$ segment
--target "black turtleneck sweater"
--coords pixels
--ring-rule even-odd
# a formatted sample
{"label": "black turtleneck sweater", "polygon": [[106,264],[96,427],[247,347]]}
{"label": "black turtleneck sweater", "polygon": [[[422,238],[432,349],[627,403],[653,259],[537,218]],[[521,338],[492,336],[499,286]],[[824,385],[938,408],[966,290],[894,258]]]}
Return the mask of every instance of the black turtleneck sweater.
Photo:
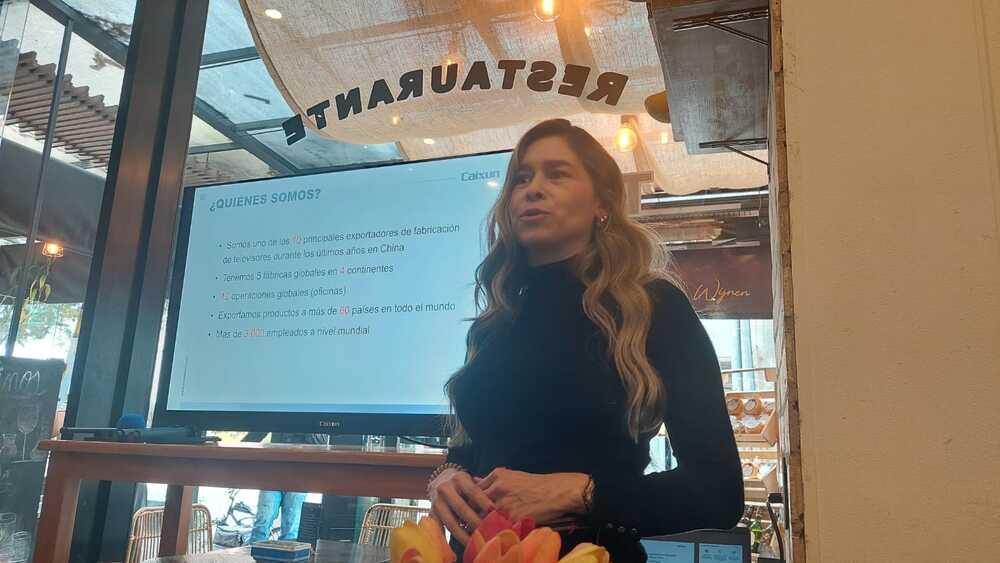
{"label": "black turtleneck sweater", "polygon": [[709,338],[684,293],[665,280],[654,281],[646,287],[654,306],[646,354],[662,379],[666,392],[664,419],[678,467],[671,470],[643,475],[649,461],[649,434],[634,442],[627,433],[625,392],[600,329],[585,314],[582,307],[583,286],[565,261],[528,270],[516,317],[481,343],[476,357],[455,385],[455,410],[471,441],[448,452],[448,460],[465,466],[473,475],[483,476],[499,466],[534,473],[575,472],[592,475],[595,484],[592,512],[584,517],[588,531],[563,537],[568,545],[590,540],[608,546],[616,563],[639,559],[634,551],[638,537],[673,533],[704,528],[731,528],[743,513],[743,489],[740,463],[725,404],[718,362]]}

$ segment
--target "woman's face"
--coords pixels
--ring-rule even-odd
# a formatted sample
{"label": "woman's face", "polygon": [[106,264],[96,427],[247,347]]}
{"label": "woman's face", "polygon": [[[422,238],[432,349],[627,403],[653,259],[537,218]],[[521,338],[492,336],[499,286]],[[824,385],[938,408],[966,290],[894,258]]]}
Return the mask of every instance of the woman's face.
{"label": "woman's face", "polygon": [[590,241],[595,220],[605,215],[590,177],[579,158],[562,137],[546,137],[533,142],[523,154],[512,184],[509,212],[516,239],[527,252],[529,263],[539,265],[569,258],[584,250]]}

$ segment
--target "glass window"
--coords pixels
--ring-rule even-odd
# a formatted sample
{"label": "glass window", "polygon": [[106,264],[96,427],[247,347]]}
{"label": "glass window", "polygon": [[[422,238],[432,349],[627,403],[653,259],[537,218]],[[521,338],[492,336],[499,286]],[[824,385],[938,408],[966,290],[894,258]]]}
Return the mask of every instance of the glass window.
{"label": "glass window", "polygon": [[[254,46],[253,39],[243,17],[243,13],[238,0],[212,0],[210,3],[203,50],[205,54]],[[97,25],[109,36],[123,44],[128,44],[132,31],[132,22],[136,4],[134,0],[65,0],[66,4]]]}
{"label": "glass window", "polygon": [[268,165],[248,151],[241,149],[188,155],[185,179],[185,185],[198,185],[233,181],[271,176],[276,174]]}
{"label": "glass window", "polygon": [[[776,367],[774,349],[773,321],[769,319],[702,319],[702,323],[710,337],[723,370],[735,370],[759,368],[771,368]],[[774,383],[766,381],[762,371],[724,373],[724,385],[728,391],[745,391],[774,390]]]}
{"label": "glass window", "polygon": [[6,2],[0,3],[0,132],[2,132],[6,117],[7,108],[16,76],[20,52],[30,4],[25,0],[19,0],[14,2]]}
{"label": "glass window", "polygon": [[[18,69],[10,95],[0,152],[0,267],[0,344],[15,356],[32,359],[56,359],[65,362],[55,419],[60,420],[64,415],[79,331],[82,306],[87,288],[110,151],[125,72],[120,61],[77,34],[70,35],[67,49],[63,51],[64,25],[33,6],[28,11],[24,44],[17,55]],[[75,2],[102,31],[95,42],[118,53],[130,34],[134,2],[105,1],[98,3]],[[44,470],[44,454],[23,461],[37,461],[37,468],[24,463],[17,472],[0,466],[0,488],[11,487],[35,495]],[[31,544],[38,506],[15,506],[16,532]],[[36,442],[49,437],[54,420],[35,420],[34,430],[20,430]],[[60,86],[58,115],[53,134],[49,137],[53,85]],[[65,64],[65,78],[56,80],[59,64]],[[10,342],[8,331],[16,327],[17,341]],[[43,161],[45,144],[51,144],[51,154]]]}
{"label": "glass window", "polygon": [[[71,38],[65,61],[67,81],[60,107],[54,141],[53,158],[47,164],[36,239],[28,248],[30,253],[28,284],[29,290],[14,352],[25,357],[56,358],[71,362],[70,353],[75,351],[75,330],[86,289],[114,129],[124,76],[124,68],[108,55],[75,33]],[[38,26],[32,28],[33,41],[54,60],[36,59],[37,66],[58,64],[59,53],[51,54],[50,45],[61,46],[63,25],[34,10],[31,16]],[[47,118],[34,121],[23,120],[18,123],[18,138],[33,137],[28,149],[37,171],[46,133]],[[132,11],[124,10],[118,16],[114,4],[108,14],[108,29],[122,29],[122,17],[131,18]],[[42,252],[44,244],[57,244],[59,251],[46,256]],[[19,107],[15,88],[14,109]]]}
{"label": "glass window", "polygon": [[278,129],[259,133],[253,135],[272,150],[292,162],[295,166],[304,169],[393,160],[400,160],[400,153],[395,143],[364,145],[358,145],[340,142],[326,138],[307,129],[306,138],[291,146],[287,144],[283,129]]}
{"label": "glass window", "polygon": [[59,59],[63,26],[40,10],[32,6],[27,17],[26,31],[21,49],[22,54],[33,52],[36,53],[36,58],[43,64],[56,64]]}
{"label": "glass window", "polygon": [[[47,112],[34,113],[27,109],[37,105],[44,108],[51,103],[51,89],[35,90],[35,73],[22,73],[13,80],[6,117],[8,122],[2,129],[3,139],[0,143],[0,213],[0,234],[5,242],[0,247],[0,342],[6,349],[8,336],[14,314],[14,306],[18,296],[28,250],[27,237],[33,217],[41,149],[49,119]],[[21,66],[32,69],[47,65],[53,70],[59,59],[63,30],[60,24],[31,5],[25,17],[25,35],[15,55]],[[53,156],[73,160],[71,155],[53,151]],[[30,316],[31,311],[26,307],[21,310],[20,319]],[[31,91],[31,97],[23,93]]]}
{"label": "glass window", "polygon": [[129,43],[136,4],[135,0],[64,0],[66,4],[95,24],[110,38],[124,45]]}
{"label": "glass window", "polygon": [[253,38],[246,23],[238,0],[212,0],[209,5],[209,10],[203,49],[203,53],[207,54],[230,50],[250,47],[254,46]]}
{"label": "glass window", "polygon": [[196,147],[227,143],[231,140],[201,119],[195,116],[192,120],[189,147]]}
{"label": "glass window", "polygon": [[237,124],[278,118],[288,118],[293,113],[284,100],[267,71],[263,62],[258,59],[250,61],[211,68],[203,68],[199,76],[197,96],[226,116],[230,121]]}
{"label": "glass window", "polygon": [[75,342],[76,330],[82,310],[82,303],[58,303],[34,302],[26,306],[20,327],[20,337],[14,351],[14,356],[41,359],[66,359]]}

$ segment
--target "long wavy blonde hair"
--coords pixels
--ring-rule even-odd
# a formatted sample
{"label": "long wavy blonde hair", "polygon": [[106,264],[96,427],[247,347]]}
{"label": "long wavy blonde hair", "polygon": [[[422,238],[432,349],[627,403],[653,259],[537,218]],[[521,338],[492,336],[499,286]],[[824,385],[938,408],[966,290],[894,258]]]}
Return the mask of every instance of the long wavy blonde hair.
{"label": "long wavy blonde hair", "polygon": [[[660,376],[646,357],[646,344],[653,306],[644,286],[655,278],[674,279],[668,269],[669,257],[653,233],[629,217],[625,208],[626,196],[622,173],[615,161],[589,133],[563,119],[552,119],[536,125],[520,139],[512,155],[502,192],[487,218],[486,231],[488,253],[475,272],[475,297],[478,314],[468,332],[466,364],[450,377],[445,387],[454,412],[455,385],[475,358],[482,341],[502,323],[514,318],[524,274],[528,268],[525,254],[515,237],[509,209],[514,181],[519,171],[521,158],[533,142],[549,137],[562,137],[579,158],[590,176],[597,197],[608,217],[603,225],[595,224],[590,245],[574,262],[577,276],[585,286],[582,302],[584,312],[606,337],[608,350],[626,391],[628,430],[636,442],[642,433],[658,428],[663,419],[665,392]],[[465,443],[467,438],[459,420],[452,416],[452,445]]]}

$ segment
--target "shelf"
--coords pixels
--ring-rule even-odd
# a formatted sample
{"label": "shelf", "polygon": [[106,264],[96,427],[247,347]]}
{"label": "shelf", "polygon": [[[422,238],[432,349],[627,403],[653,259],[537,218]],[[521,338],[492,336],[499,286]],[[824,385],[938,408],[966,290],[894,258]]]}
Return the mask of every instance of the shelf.
{"label": "shelf", "polygon": [[741,460],[748,461],[752,461],[753,459],[772,460],[774,461],[778,460],[778,455],[774,448],[766,450],[758,450],[738,449]]}
{"label": "shelf", "polygon": [[764,368],[742,368],[721,370],[723,377],[729,376],[736,374],[752,373],[763,372],[765,381],[773,383],[777,381],[777,375],[778,371],[776,367],[768,367]]}
{"label": "shelf", "polygon": [[733,391],[724,393],[727,400],[731,398],[748,399],[752,398],[767,399],[772,399],[776,400],[776,391],[772,390],[764,390],[760,391],[745,391],[741,392]]}
{"label": "shelf", "polygon": [[762,444],[768,446],[772,445],[765,439],[761,433],[748,434],[739,433],[734,434],[737,444]]}
{"label": "shelf", "polygon": [[762,482],[758,479],[754,478],[744,479],[744,497],[745,501],[765,503],[768,497],[768,493]]}

